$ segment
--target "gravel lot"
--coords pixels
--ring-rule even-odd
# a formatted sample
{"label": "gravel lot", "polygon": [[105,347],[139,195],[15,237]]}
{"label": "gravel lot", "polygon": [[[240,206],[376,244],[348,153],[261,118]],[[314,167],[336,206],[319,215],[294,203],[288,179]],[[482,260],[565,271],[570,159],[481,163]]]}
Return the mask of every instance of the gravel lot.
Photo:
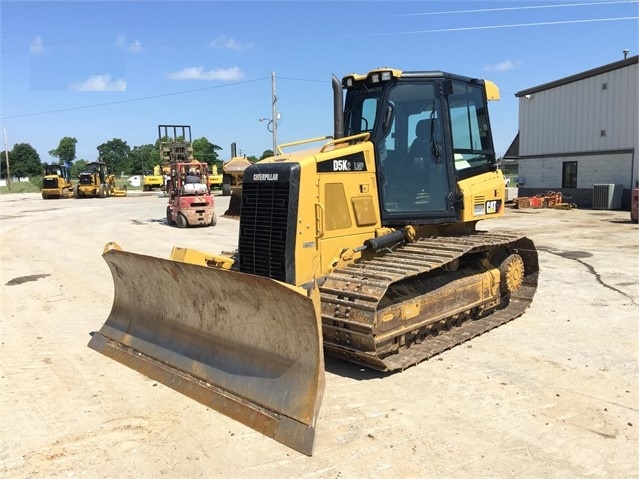
{"label": "gravel lot", "polygon": [[[0,196],[2,298],[1,335],[1,420],[0,475],[7,478],[43,477],[132,478],[182,477],[259,478],[357,478],[434,477],[477,478],[618,478],[639,477],[639,360],[639,227],[630,223],[628,212],[581,210],[508,210],[503,219],[483,223],[483,228],[524,232],[536,242],[540,260],[540,284],[531,308],[521,318],[403,373],[386,376],[328,359],[325,398],[320,412],[314,457],[306,457],[241,425],[89,349],[89,333],[99,329],[109,314],[114,290],[109,270],[100,256],[105,243],[115,241],[126,250],[167,258],[173,245],[197,248],[215,253],[235,249],[238,221],[221,216],[216,227],[181,230],[165,224],[166,199],[147,194],[121,198],[44,201],[36,194]],[[216,196],[218,215],[226,210],[228,198]]]}

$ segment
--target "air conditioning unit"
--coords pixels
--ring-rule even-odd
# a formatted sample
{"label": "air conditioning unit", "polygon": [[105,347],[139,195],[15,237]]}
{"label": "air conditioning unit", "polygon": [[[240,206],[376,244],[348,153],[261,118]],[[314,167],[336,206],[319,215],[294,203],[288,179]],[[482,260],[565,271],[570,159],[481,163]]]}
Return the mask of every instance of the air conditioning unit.
{"label": "air conditioning unit", "polygon": [[609,184],[595,184],[593,187],[593,198],[592,205],[593,209],[610,210],[617,210],[621,209],[621,204],[623,185]]}

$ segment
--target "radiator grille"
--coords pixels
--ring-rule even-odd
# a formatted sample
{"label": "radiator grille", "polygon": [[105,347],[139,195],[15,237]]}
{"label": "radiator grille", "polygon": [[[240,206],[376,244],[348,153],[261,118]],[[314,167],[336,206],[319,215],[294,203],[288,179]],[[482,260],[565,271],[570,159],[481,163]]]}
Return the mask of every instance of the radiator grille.
{"label": "radiator grille", "polygon": [[53,189],[58,187],[58,182],[57,178],[44,178],[43,181],[43,188],[48,189]]}
{"label": "radiator grille", "polygon": [[79,183],[83,185],[89,185],[93,184],[93,177],[91,174],[87,174],[81,173],[79,176]]}
{"label": "radiator grille", "polygon": [[286,281],[287,234],[290,193],[288,183],[278,182],[249,183],[244,182],[242,190],[242,201],[239,242],[240,270],[244,272],[272,278],[281,281]]}

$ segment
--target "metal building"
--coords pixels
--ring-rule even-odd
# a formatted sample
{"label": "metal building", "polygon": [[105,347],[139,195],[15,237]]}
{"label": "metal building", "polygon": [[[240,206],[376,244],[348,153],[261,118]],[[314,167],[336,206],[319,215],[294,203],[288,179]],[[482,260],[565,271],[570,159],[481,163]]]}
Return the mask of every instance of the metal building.
{"label": "metal building", "polygon": [[531,196],[549,191],[560,191],[578,206],[605,209],[629,208],[631,188],[638,186],[639,120],[639,94],[638,55],[515,93],[519,100],[519,153],[518,158],[519,196]]}

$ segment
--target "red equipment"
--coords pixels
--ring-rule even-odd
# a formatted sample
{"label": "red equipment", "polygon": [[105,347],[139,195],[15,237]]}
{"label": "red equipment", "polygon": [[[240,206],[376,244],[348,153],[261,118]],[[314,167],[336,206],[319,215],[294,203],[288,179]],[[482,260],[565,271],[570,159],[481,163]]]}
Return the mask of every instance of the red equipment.
{"label": "red equipment", "polygon": [[194,162],[185,163],[179,162],[171,162],[170,177],[167,184],[167,190],[169,194],[169,203],[166,210],[167,224],[176,225],[180,228],[197,225],[204,226],[214,226],[217,222],[217,217],[214,206],[214,200],[210,193],[210,187],[208,179],[208,168],[206,163]]}

